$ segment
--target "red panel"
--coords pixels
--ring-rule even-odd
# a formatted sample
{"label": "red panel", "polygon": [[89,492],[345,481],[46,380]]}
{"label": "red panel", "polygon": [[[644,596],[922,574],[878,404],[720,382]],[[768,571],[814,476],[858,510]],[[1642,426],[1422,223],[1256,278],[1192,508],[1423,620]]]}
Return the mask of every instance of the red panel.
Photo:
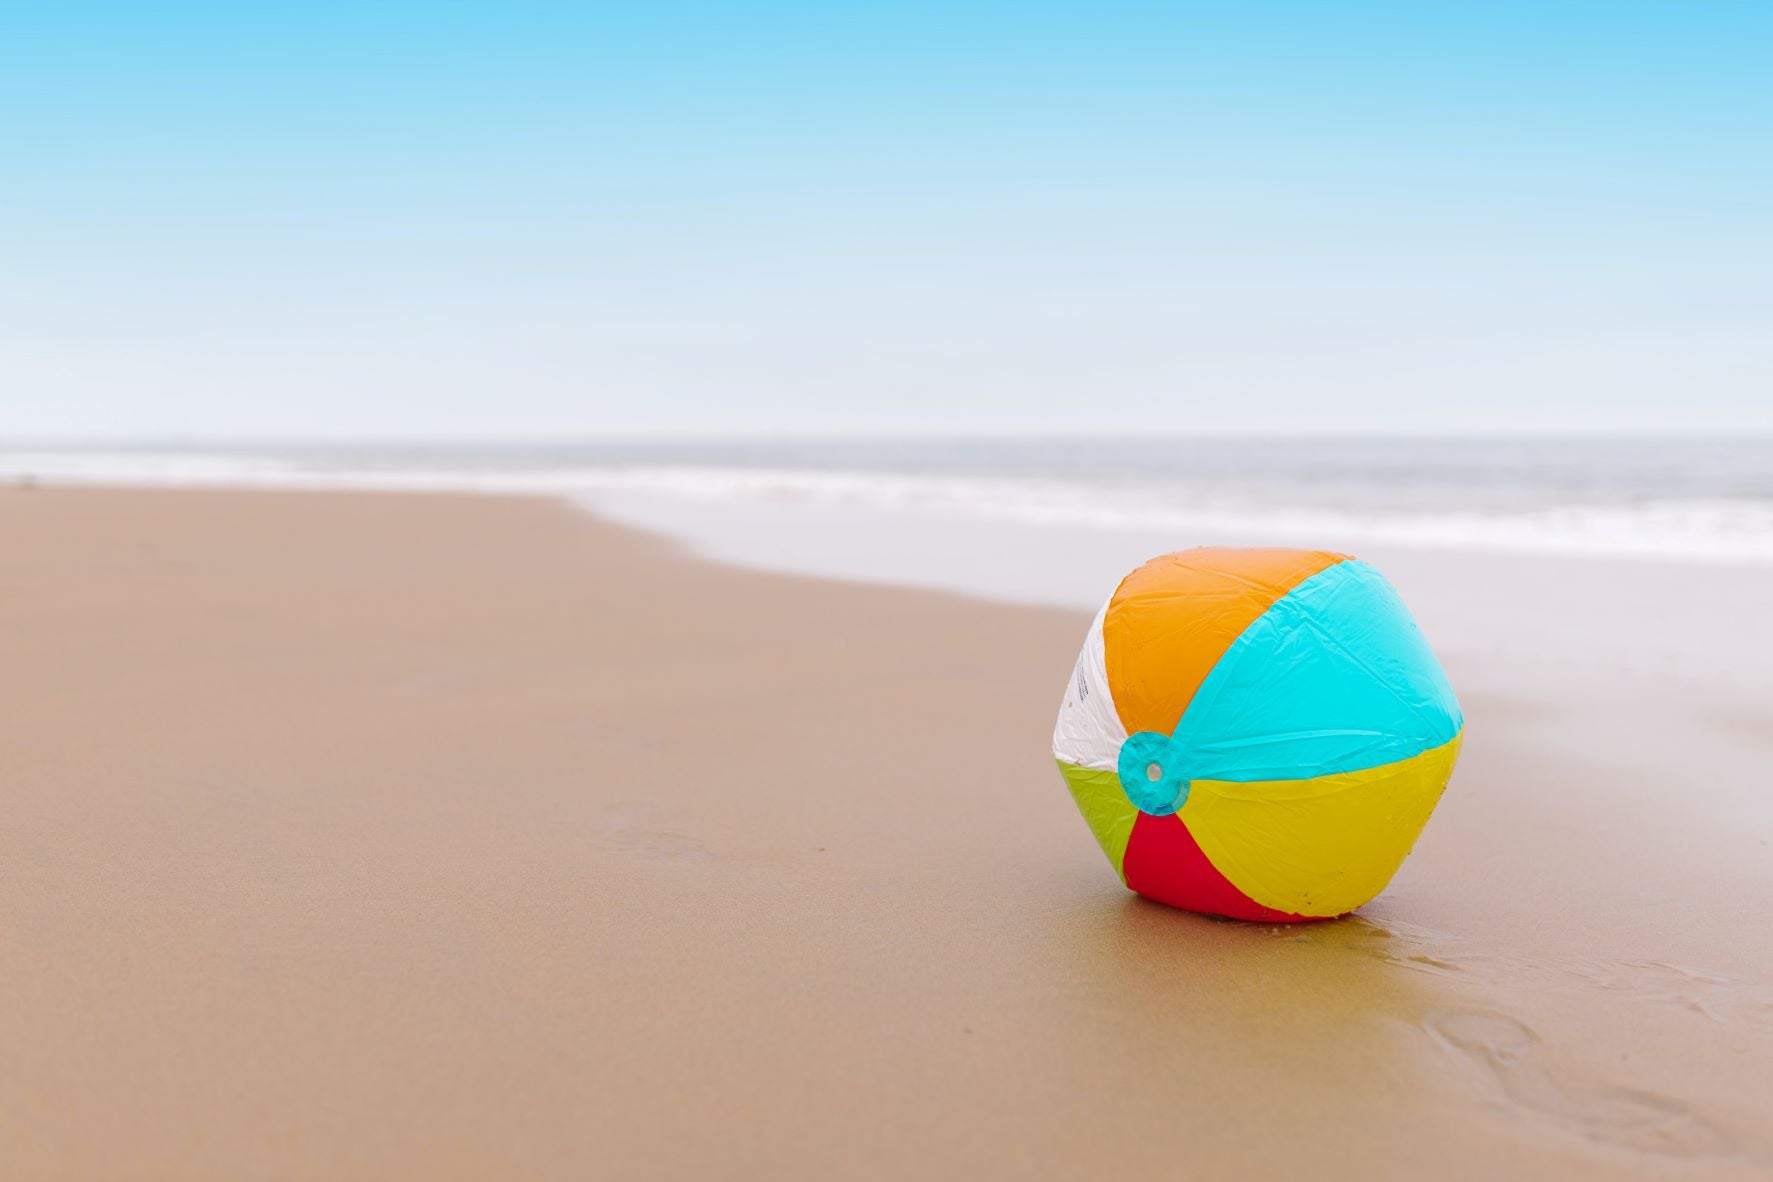
{"label": "red panel", "polygon": [[1186,910],[1257,922],[1288,923],[1320,918],[1281,912],[1262,906],[1242,893],[1210,862],[1178,815],[1156,816],[1140,812],[1131,833],[1123,864],[1128,886],[1141,896]]}

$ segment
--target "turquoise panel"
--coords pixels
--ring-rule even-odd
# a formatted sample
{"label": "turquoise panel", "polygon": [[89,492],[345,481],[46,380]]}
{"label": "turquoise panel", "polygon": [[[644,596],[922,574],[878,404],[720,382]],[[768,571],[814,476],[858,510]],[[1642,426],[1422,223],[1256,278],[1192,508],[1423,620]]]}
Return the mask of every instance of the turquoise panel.
{"label": "turquoise panel", "polygon": [[1464,721],[1453,692],[1417,625],[1389,583],[1370,565],[1349,559],[1299,584],[1254,621],[1226,652],[1195,694],[1174,735],[1186,778],[1249,781],[1307,778],[1363,769],[1408,758],[1452,740]]}

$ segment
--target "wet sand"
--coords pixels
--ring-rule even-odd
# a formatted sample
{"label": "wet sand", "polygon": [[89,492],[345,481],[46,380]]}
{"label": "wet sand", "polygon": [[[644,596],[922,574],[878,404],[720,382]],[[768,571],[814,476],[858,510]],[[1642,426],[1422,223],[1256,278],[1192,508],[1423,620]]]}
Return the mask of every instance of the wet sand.
{"label": "wet sand", "polygon": [[[1390,891],[1356,918],[1305,927],[1257,927],[1187,916],[1125,894],[1075,813],[1047,755],[1052,716],[1087,620],[1083,614],[727,569],[549,501],[438,496],[11,489],[0,493],[0,910],[0,1177],[24,1178],[1088,1177],[1764,1178],[1773,1172],[1772,827],[1747,782],[1769,770],[1773,701],[1692,693],[1679,678],[1635,681],[1512,659],[1469,635],[1437,636],[1468,717],[1466,750],[1446,799]],[[1661,585],[1626,581],[1605,610],[1676,631]],[[1716,598],[1695,579],[1681,610],[1709,620],[1770,576],[1746,571]],[[1516,610],[1475,581],[1472,602]]]}

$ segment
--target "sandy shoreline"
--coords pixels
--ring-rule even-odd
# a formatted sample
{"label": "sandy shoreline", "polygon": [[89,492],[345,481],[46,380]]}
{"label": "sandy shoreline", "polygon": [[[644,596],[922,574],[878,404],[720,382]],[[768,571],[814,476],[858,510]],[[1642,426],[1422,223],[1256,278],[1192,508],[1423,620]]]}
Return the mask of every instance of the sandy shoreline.
{"label": "sandy shoreline", "polygon": [[[5,1177],[1081,1177],[1111,1168],[1139,1176],[1766,1177],[1773,1164],[1773,952],[1764,930],[1773,877],[1764,813],[1729,824],[1688,799],[1768,765],[1768,701],[1684,703],[1682,686],[1519,677],[1460,635],[1443,646],[1468,719],[1466,753],[1446,800],[1391,890],[1357,919],[1293,930],[1216,923],[1141,902],[1120,890],[1047,758],[1052,715],[1085,622],[1083,614],[725,569],[552,502],[432,495],[0,490],[0,770],[6,789],[0,1170]],[[1712,594],[1696,583],[1683,607],[1708,627],[1769,576],[1753,571]]]}

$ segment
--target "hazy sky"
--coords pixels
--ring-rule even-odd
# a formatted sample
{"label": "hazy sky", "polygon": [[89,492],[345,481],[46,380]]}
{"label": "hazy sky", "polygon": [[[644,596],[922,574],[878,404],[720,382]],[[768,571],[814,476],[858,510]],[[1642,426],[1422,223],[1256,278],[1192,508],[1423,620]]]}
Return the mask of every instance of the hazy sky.
{"label": "hazy sky", "polygon": [[81,4],[0,7],[0,435],[518,436],[621,431],[1773,429],[1773,4],[1755,3],[891,3]]}

